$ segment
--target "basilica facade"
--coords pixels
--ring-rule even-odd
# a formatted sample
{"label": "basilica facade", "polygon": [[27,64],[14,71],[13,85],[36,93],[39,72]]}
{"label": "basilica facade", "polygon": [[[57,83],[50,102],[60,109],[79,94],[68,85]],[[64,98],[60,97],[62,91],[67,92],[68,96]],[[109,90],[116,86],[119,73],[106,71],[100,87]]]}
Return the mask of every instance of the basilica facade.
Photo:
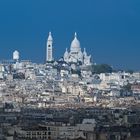
{"label": "basilica facade", "polygon": [[73,41],[71,42],[70,51],[68,51],[67,47],[63,57],[65,62],[70,63],[80,63],[81,65],[85,65],[85,66],[87,65],[91,65],[91,55],[88,56],[85,47],[83,52],[82,52],[80,44],[80,42],[77,38],[77,34],[75,33]]}

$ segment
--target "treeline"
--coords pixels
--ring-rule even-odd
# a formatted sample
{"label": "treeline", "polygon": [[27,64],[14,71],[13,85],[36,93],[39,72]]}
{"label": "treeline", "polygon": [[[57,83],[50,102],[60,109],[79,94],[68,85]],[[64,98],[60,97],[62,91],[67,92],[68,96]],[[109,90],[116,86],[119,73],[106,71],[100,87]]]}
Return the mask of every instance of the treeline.
{"label": "treeline", "polygon": [[106,64],[100,64],[96,65],[92,65],[92,73],[100,74],[101,73],[112,73],[113,71],[113,69],[110,65]]}
{"label": "treeline", "polygon": [[[113,67],[107,64],[95,64],[97,65],[93,65],[88,68],[93,72],[91,73],[95,74],[106,73],[119,72],[119,71],[123,72],[124,70],[118,70],[111,68]],[[126,70],[124,71],[130,73],[131,74],[135,71],[132,70]]]}

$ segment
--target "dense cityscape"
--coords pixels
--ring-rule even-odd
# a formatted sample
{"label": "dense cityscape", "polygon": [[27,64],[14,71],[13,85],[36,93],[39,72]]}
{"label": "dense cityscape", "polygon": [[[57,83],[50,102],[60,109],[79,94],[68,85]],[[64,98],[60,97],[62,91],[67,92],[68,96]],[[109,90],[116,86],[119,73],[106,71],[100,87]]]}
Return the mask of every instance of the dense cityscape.
{"label": "dense cityscape", "polygon": [[[97,69],[97,65],[91,55],[86,52],[86,48],[81,48],[77,33],[74,34],[74,38],[71,43],[70,48],[66,48],[63,57],[58,60],[54,60],[53,49],[53,37],[50,31],[46,44],[46,62],[43,64],[34,63],[28,60],[21,60],[19,52],[17,50],[13,52],[13,60],[1,60],[0,67],[0,139],[3,140],[139,140],[140,138],[140,72],[130,71],[120,71],[110,70],[111,68],[107,71],[101,70],[101,68]],[[108,67],[104,63],[101,67]]]}

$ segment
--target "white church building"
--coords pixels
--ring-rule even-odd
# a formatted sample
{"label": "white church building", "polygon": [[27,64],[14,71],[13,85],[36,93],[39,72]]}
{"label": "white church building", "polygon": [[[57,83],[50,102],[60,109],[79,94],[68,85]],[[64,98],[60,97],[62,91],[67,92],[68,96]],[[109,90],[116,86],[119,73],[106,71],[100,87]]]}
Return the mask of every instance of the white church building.
{"label": "white church building", "polygon": [[64,54],[64,61],[68,63],[76,63],[81,62],[82,65],[91,65],[91,55],[88,56],[85,47],[83,52],[82,52],[79,40],[77,39],[77,35],[75,32],[75,35],[70,47],[70,51],[69,53],[67,47],[66,50]]}
{"label": "white church building", "polygon": [[[91,55],[87,55],[86,49],[84,48],[83,52],[82,52],[80,44],[80,42],[77,38],[77,34],[75,33],[73,41],[71,42],[70,51],[68,51],[67,47],[66,50],[64,54],[63,58],[66,63],[80,63],[82,65],[86,65],[84,66],[91,65]],[[46,49],[47,53],[46,51],[46,59],[47,63],[49,61],[53,61],[53,39],[51,33],[52,32],[50,32],[48,37]]]}

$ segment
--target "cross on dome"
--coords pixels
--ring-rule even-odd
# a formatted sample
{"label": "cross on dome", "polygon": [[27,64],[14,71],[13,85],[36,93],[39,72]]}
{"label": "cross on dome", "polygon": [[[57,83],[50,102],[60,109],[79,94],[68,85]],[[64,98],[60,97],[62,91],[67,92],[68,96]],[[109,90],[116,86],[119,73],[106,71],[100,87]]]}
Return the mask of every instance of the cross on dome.
{"label": "cross on dome", "polygon": [[75,38],[77,38],[77,33],[75,31]]}

